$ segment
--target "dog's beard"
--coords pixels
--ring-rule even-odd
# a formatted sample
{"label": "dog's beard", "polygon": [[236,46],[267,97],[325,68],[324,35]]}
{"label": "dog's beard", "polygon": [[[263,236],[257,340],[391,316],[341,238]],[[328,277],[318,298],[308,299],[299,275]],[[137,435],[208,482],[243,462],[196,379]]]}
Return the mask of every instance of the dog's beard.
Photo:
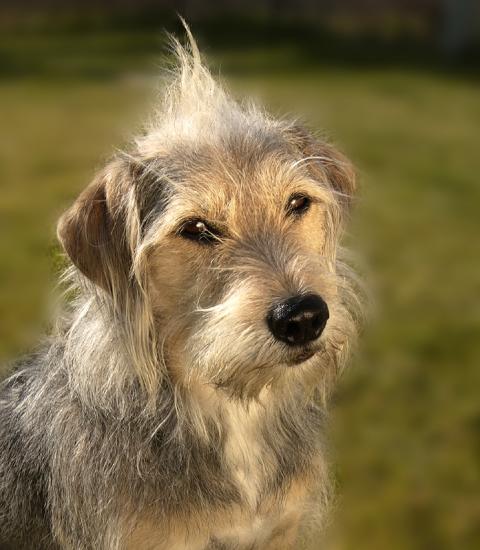
{"label": "dog's beard", "polygon": [[212,323],[204,322],[202,330],[192,333],[183,344],[182,363],[180,367],[184,372],[184,379],[187,384],[197,380],[222,390],[233,397],[249,399],[258,397],[262,390],[267,387],[279,390],[292,383],[304,383],[313,384],[320,383],[322,378],[329,370],[329,366],[335,354],[328,331],[317,341],[308,346],[300,348],[293,348],[276,341],[259,322],[257,326],[251,324],[235,323],[213,328]]}

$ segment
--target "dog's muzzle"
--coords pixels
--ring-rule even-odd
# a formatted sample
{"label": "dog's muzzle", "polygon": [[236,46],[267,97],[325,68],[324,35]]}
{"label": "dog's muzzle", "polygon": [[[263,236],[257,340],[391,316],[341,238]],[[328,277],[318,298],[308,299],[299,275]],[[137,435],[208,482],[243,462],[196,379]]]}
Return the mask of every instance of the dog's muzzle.
{"label": "dog's muzzle", "polygon": [[300,346],[305,345],[317,339],[322,333],[329,317],[329,312],[328,307],[324,300],[319,296],[315,294],[307,294],[293,297],[274,305],[269,312],[266,319],[269,329],[274,337],[290,346]]}

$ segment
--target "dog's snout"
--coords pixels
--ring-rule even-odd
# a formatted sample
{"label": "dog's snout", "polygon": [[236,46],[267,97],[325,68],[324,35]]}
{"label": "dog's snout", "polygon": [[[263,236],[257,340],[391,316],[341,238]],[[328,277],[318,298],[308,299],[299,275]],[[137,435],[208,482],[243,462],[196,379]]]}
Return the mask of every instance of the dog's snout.
{"label": "dog's snout", "polygon": [[308,294],[293,297],[279,303],[272,307],[267,316],[267,323],[271,332],[275,338],[289,345],[294,346],[304,345],[316,339],[320,336],[324,329],[329,316],[328,306],[322,298],[315,294]]}

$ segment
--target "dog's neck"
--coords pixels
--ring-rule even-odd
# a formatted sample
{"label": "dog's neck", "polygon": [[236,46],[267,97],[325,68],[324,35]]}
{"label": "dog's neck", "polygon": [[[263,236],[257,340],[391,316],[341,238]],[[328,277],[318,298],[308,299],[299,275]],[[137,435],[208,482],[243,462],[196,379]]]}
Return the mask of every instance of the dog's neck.
{"label": "dog's neck", "polygon": [[[256,398],[246,401],[232,398],[226,392],[207,385],[196,385],[195,392],[191,388],[187,393],[190,403],[190,418],[200,437],[204,436],[203,428],[213,425],[220,435],[223,461],[245,502],[254,509],[262,495],[270,484],[272,488],[285,482],[290,476],[300,472],[304,466],[317,455],[321,444],[320,434],[324,418],[323,411],[305,396],[287,399],[285,395],[278,395],[273,388],[265,387]],[[203,419],[196,427],[195,423],[199,418]]]}

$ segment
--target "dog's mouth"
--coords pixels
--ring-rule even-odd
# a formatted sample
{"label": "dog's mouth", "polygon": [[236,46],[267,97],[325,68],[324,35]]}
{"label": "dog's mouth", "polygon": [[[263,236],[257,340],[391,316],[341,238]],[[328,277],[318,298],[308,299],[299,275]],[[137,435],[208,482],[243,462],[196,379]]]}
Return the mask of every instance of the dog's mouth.
{"label": "dog's mouth", "polygon": [[317,349],[306,349],[301,352],[297,354],[292,358],[287,361],[286,360],[286,365],[290,367],[294,367],[299,365],[305,362],[314,356],[319,350]]}

